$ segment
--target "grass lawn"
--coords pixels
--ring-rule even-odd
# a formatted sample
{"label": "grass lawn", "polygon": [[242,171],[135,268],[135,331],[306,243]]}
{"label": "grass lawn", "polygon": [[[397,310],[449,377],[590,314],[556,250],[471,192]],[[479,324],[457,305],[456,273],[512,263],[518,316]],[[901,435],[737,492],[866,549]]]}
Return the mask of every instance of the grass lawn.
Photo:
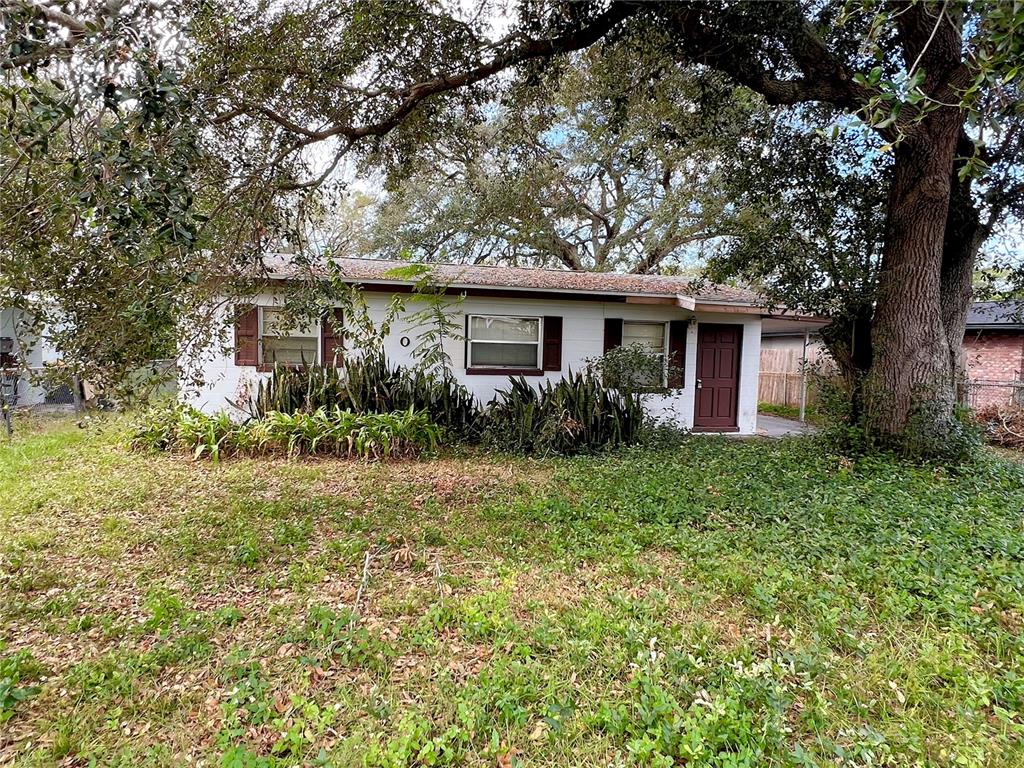
{"label": "grass lawn", "polygon": [[693,438],[680,447],[634,450],[597,459],[528,461],[471,452],[419,462],[367,464],[330,460],[229,460],[216,465],[179,456],[131,454],[119,442],[118,421],[85,430],[57,423],[0,448],[0,765],[269,765],[666,766],[1021,766],[1024,755],[1024,466],[994,459],[965,471],[913,468],[878,459],[852,464],[806,439],[772,442]]}

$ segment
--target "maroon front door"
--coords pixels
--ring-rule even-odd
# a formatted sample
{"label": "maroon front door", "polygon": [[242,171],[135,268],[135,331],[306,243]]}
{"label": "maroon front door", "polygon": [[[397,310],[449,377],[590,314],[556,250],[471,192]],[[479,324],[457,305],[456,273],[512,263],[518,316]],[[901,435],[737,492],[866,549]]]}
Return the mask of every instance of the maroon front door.
{"label": "maroon front door", "polygon": [[724,324],[700,324],[698,328],[697,367],[697,384],[694,423],[695,429],[709,431],[734,431],[738,428],[737,415],[741,326]]}

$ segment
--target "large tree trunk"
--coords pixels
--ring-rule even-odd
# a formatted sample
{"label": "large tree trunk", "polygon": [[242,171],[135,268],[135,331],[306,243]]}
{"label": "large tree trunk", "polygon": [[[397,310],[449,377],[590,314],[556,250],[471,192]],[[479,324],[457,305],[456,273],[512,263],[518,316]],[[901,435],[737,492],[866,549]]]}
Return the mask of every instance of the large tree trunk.
{"label": "large tree trunk", "polygon": [[[963,341],[966,328],[966,320],[973,294],[972,282],[977,254],[984,237],[980,216],[971,194],[972,178],[959,179],[961,162],[955,162],[952,170],[950,204],[945,226],[941,280],[941,307],[943,324],[950,349],[952,375],[957,399],[964,404],[967,399],[967,381]],[[973,149],[969,139],[961,132],[956,149],[958,157],[969,157]]]}
{"label": "large tree trunk", "polygon": [[940,440],[952,427],[956,400],[950,343],[943,320],[942,303],[942,273],[945,229],[949,208],[954,151],[962,123],[960,111],[942,107],[927,117],[897,145],[891,186],[887,203],[887,217],[873,337],[874,358],[869,378],[866,405],[866,425],[870,434],[885,441],[903,437],[910,417],[919,409],[927,411],[928,429],[932,437]]}

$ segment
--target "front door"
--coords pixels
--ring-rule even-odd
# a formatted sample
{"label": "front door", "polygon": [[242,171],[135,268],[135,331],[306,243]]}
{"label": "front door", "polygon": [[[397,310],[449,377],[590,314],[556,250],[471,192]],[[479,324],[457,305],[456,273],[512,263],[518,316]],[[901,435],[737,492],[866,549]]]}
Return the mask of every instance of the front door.
{"label": "front door", "polygon": [[694,429],[708,431],[735,431],[739,428],[737,418],[740,344],[742,326],[727,324],[700,324],[698,328],[697,369],[697,384],[694,423]]}

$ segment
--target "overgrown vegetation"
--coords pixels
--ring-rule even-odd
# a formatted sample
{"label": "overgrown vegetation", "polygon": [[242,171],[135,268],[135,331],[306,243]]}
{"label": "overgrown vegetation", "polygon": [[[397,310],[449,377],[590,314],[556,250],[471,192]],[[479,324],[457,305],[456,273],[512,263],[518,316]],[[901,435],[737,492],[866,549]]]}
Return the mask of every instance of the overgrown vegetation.
{"label": "overgrown vegetation", "polygon": [[605,352],[599,357],[587,360],[587,367],[607,386],[621,391],[638,392],[654,392],[666,390],[666,382],[671,381],[677,373],[681,373],[681,361],[670,359],[667,364],[662,355],[652,353],[649,349],[637,344],[629,344],[613,348]]}
{"label": "overgrown vegetation", "polygon": [[123,449],[119,427],[83,430],[70,423],[0,446],[0,620],[7,644],[0,659],[18,659],[16,689],[39,689],[14,704],[0,732],[0,763],[18,766],[68,765],[375,766],[780,766],[900,766],[1012,768],[1024,758],[1024,466],[987,457],[968,469],[918,466],[880,455],[851,461],[810,440],[746,441],[699,437],[662,450],[642,447],[599,456],[528,459],[473,452],[403,465],[239,459],[215,465]]}
{"label": "overgrown vegetation", "polygon": [[888,395],[868,388],[860,376],[838,376],[828,370],[812,369],[809,373],[816,395],[816,422],[822,427],[822,439],[833,450],[846,456],[860,456],[883,453],[930,463],[956,465],[969,463],[979,457],[983,442],[981,432],[974,416],[968,409],[958,405],[954,410],[955,422],[946,426],[942,436],[934,431],[935,415],[930,409],[945,407],[923,398],[913,412],[900,440],[881,440],[865,425],[864,397],[885,399]]}
{"label": "overgrown vegetation", "polygon": [[978,410],[975,415],[978,422],[981,426],[983,435],[988,442],[1001,447],[1017,449],[1024,449],[1024,407],[1014,402],[1002,405],[991,405]]}
{"label": "overgrown vegetation", "polygon": [[131,442],[134,447],[147,450],[187,450],[196,458],[208,457],[216,461],[225,455],[283,453],[289,456],[320,454],[365,458],[410,457],[434,450],[440,442],[441,432],[425,412],[412,409],[387,413],[354,413],[336,405],[332,407],[322,406],[312,411],[298,410],[292,413],[269,411],[261,418],[238,422],[225,413],[209,415],[191,407],[175,407],[159,409],[142,417],[132,436]]}
{"label": "overgrown vegetation", "polygon": [[426,370],[420,367],[410,368],[391,365],[382,351],[373,351],[367,354],[353,357],[347,361],[343,370],[333,367],[311,366],[298,369],[283,367],[276,368],[270,376],[260,381],[250,401],[244,408],[253,418],[262,419],[272,412],[293,414],[337,407],[359,413],[387,413],[410,410],[425,412],[453,438],[471,438],[477,433],[479,410],[470,392],[452,377]]}
{"label": "overgrown vegetation", "polygon": [[621,393],[608,389],[593,372],[570,374],[556,383],[547,382],[537,387],[520,377],[511,379],[508,388],[499,390],[484,414],[483,442],[493,447],[518,453],[543,455],[552,454],[571,455],[598,451],[606,447],[635,444],[640,437],[645,418],[641,398],[630,392]]}
{"label": "overgrown vegetation", "polygon": [[432,449],[440,442],[484,443],[501,450],[534,455],[587,453],[637,443],[646,421],[639,394],[610,390],[591,369],[536,388],[520,376],[482,407],[467,389],[446,373],[390,365],[382,351],[350,358],[343,370],[313,366],[296,369],[280,367],[259,384],[246,408],[251,417],[242,423],[225,412],[209,415],[191,408],[158,408],[141,416],[130,438],[134,447],[152,450],[184,449],[216,459],[227,453],[253,454],[284,450],[288,455],[321,452],[368,457],[411,455]]}

